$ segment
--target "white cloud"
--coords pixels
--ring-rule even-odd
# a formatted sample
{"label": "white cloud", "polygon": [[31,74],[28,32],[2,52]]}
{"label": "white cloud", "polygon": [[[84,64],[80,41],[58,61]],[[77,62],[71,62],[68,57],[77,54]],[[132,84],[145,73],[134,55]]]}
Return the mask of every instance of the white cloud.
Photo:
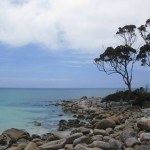
{"label": "white cloud", "polygon": [[68,48],[76,51],[87,52],[87,53],[96,51],[104,46],[109,46],[119,41],[114,39],[114,35],[118,27],[128,24],[135,24],[139,25],[144,23],[149,17],[150,11],[149,7],[150,5],[150,1],[148,0],[95,0],[19,0],[0,0],[0,42],[8,44],[12,46],[23,46],[31,43],[40,44],[47,47],[51,50],[57,50],[62,48]]}

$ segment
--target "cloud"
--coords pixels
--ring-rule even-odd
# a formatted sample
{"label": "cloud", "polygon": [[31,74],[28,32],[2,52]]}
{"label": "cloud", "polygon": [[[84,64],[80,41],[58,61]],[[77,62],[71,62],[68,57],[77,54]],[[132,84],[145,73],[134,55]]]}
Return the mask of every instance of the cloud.
{"label": "cloud", "polygon": [[150,0],[112,0],[114,1],[106,0],[19,0],[0,0],[0,42],[10,45],[14,47],[19,47],[24,46],[30,44],[39,44],[46,47],[50,50],[54,51],[64,49],[70,49],[77,52],[94,53],[103,46],[109,46],[117,43],[118,41],[116,38],[114,41],[114,35],[118,27],[128,24],[135,24],[139,25],[144,23],[149,17],[150,11],[149,7],[150,5]]}

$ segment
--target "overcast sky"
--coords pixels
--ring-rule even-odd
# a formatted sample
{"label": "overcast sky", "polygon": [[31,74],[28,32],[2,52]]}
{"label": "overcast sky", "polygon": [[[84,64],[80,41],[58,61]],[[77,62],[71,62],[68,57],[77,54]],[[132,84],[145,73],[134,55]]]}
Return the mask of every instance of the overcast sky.
{"label": "overcast sky", "polygon": [[[144,23],[150,16],[150,0],[0,0],[0,87],[49,87],[53,88],[72,87],[93,87],[106,87],[126,87],[120,77],[116,75],[110,76],[98,71],[96,67],[93,63],[93,59],[103,52],[104,47],[115,46],[122,43],[115,36],[117,29],[125,25],[132,24],[139,26]],[[133,87],[145,86],[146,84],[150,84],[149,75],[150,77],[150,68],[142,68],[136,65],[134,72]],[[143,42],[139,38],[133,47],[139,47]]]}

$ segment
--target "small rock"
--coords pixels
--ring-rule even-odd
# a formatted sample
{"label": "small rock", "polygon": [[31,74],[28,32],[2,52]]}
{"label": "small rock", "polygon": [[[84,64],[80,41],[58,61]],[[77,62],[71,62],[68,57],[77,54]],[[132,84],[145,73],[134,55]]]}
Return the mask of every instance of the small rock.
{"label": "small rock", "polygon": [[150,141],[150,133],[141,133],[140,136],[140,140],[143,141]]}
{"label": "small rock", "polygon": [[112,150],[110,148],[110,144],[106,142],[100,141],[94,141],[93,143],[89,145],[91,148],[96,148],[94,147],[100,148],[106,150]]}
{"label": "small rock", "polygon": [[111,116],[107,118],[113,120],[116,124],[117,125],[121,124],[120,123],[120,121],[118,117],[114,116]]}
{"label": "small rock", "polygon": [[92,143],[94,141],[102,141],[103,140],[103,136],[101,135],[94,135],[96,136],[92,136],[91,139],[90,143]]}
{"label": "small rock", "polygon": [[81,133],[76,133],[74,134],[73,134],[68,137],[67,136],[66,143],[67,144],[73,144],[73,141],[78,138],[84,135]]}
{"label": "small rock", "polygon": [[134,149],[137,150],[150,150],[150,145],[141,145],[139,146],[138,146]]}
{"label": "small rock", "polygon": [[98,148],[88,148],[88,147],[84,145],[79,144],[75,146],[73,150],[102,150]]}
{"label": "small rock", "polygon": [[109,142],[110,146],[111,149],[114,150],[122,149],[124,145],[121,141],[113,139],[112,138]]}
{"label": "small rock", "polygon": [[36,143],[37,142],[41,142],[42,140],[38,138],[35,138],[31,141]]}
{"label": "small rock", "polygon": [[87,96],[84,96],[79,99],[87,99]]}
{"label": "small rock", "polygon": [[77,144],[74,148],[73,150],[87,150],[88,148],[88,146],[80,144]]}
{"label": "small rock", "polygon": [[90,138],[86,136],[81,136],[83,137],[80,137],[74,140],[73,143],[73,147],[74,147],[78,144],[84,143],[89,144],[91,139]]}
{"label": "small rock", "polygon": [[73,150],[73,145],[71,144],[66,144],[65,146],[65,150]]}
{"label": "small rock", "polygon": [[106,131],[106,133],[111,134],[113,134],[114,133],[112,128],[107,128]]}
{"label": "small rock", "polygon": [[34,121],[34,126],[41,126],[41,123],[37,121]]}
{"label": "small rock", "polygon": [[32,142],[33,142],[38,146],[39,146],[43,145],[43,141],[41,139],[37,138],[33,139]]}
{"label": "small rock", "polygon": [[101,129],[94,129],[93,132],[94,135],[99,135],[108,136],[108,134],[105,130]]}
{"label": "small rock", "polygon": [[139,145],[140,143],[136,137],[132,137],[125,140],[125,145],[128,147],[134,147],[135,145]]}
{"label": "small rock", "polygon": [[88,129],[84,127],[80,127],[78,130],[84,134],[89,134],[90,133],[90,129]]}
{"label": "small rock", "polygon": [[109,136],[104,136],[103,139],[104,142],[107,142],[111,140],[113,138]]}
{"label": "small rock", "polygon": [[125,128],[125,125],[123,124],[119,125],[117,125],[114,129],[115,131],[122,130]]}

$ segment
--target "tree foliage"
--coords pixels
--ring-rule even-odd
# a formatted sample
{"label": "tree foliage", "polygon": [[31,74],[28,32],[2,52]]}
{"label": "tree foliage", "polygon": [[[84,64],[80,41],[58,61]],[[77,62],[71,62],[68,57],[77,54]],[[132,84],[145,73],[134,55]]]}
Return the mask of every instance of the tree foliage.
{"label": "tree foliage", "polygon": [[122,76],[124,82],[127,86],[129,91],[131,92],[131,89],[132,75],[134,63],[136,62],[136,50],[130,46],[135,42],[136,38],[135,29],[137,28],[133,25],[128,25],[121,28],[120,27],[118,31],[116,34],[119,39],[125,44],[123,45],[117,46],[116,48],[110,47],[106,48],[106,49],[99,57],[94,59],[96,65],[99,71],[102,71],[108,74],[109,75],[116,73]]}
{"label": "tree foliage", "polygon": [[119,31],[116,32],[117,37],[125,44],[123,45],[127,45],[132,46],[132,45],[136,40],[136,36],[135,32],[136,26],[134,25],[127,25],[123,27],[121,27],[123,28],[119,27]]}
{"label": "tree foliage", "polygon": [[141,47],[138,55],[137,56],[137,60],[140,60],[141,61],[141,65],[144,66],[146,65],[150,67],[150,31],[149,33],[150,27],[150,19],[147,20],[145,25],[141,25],[138,29],[140,33],[141,36],[145,42],[146,43],[142,46]]}

